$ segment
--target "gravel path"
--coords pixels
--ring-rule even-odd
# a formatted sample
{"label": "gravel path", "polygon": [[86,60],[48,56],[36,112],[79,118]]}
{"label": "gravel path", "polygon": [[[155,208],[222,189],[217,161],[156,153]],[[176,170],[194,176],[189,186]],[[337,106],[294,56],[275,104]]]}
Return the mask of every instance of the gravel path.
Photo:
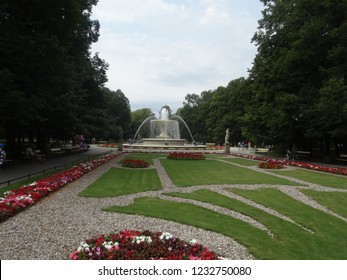
{"label": "gravel path", "polygon": [[[169,221],[136,215],[131,215],[116,213],[102,212],[101,208],[113,205],[127,205],[133,202],[134,198],[141,197],[158,197],[162,199],[192,203],[205,208],[211,209],[244,221],[266,232],[271,236],[271,233],[264,225],[249,217],[227,209],[209,204],[196,201],[164,196],[164,192],[191,192],[201,189],[208,189],[241,201],[252,206],[263,210],[286,221],[294,223],[291,219],[273,210],[241,197],[226,190],[228,188],[254,189],[259,188],[276,188],[306,204],[342,219],[346,219],[332,212],[301,193],[300,188],[306,188],[322,191],[347,191],[327,188],[317,185],[311,185],[304,182],[305,186],[300,187],[264,185],[221,185],[195,186],[187,188],[178,188],[172,182],[158,159],[154,159],[154,168],[156,168],[163,186],[163,190],[110,198],[86,198],[80,197],[76,195],[112,167],[118,167],[119,156],[91,172],[41,201],[29,209],[18,214],[0,225],[0,259],[67,259],[69,253],[76,249],[82,240],[117,230],[129,229],[159,231],[167,231],[184,240],[196,239],[210,249],[230,259],[254,259],[247,251],[246,248],[230,238],[216,233]],[[255,169],[260,172],[267,172],[262,170]],[[288,180],[295,180],[284,176]]]}

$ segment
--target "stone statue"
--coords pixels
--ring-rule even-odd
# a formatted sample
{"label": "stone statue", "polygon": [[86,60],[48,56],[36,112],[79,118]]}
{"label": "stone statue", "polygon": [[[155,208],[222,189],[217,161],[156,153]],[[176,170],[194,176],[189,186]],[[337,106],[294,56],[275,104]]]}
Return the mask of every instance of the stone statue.
{"label": "stone statue", "polygon": [[229,141],[230,136],[229,129],[226,130],[225,140],[225,144],[230,144]]}

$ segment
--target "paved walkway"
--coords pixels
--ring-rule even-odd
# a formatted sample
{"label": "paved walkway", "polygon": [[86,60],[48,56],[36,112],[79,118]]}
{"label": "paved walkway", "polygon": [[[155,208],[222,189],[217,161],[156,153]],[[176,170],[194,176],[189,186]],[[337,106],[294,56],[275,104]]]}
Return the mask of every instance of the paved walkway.
{"label": "paved walkway", "polygon": [[86,152],[71,153],[71,154],[59,157],[49,158],[45,161],[41,163],[33,164],[29,162],[20,162],[8,165],[1,169],[0,170],[0,188],[7,186],[7,181],[15,179],[21,177],[25,177],[12,182],[17,182],[26,179],[29,174],[39,173],[45,170],[53,168],[57,166],[62,166],[69,163],[99,154],[104,153],[111,150],[108,148],[99,147],[95,145],[91,145],[91,148]]}

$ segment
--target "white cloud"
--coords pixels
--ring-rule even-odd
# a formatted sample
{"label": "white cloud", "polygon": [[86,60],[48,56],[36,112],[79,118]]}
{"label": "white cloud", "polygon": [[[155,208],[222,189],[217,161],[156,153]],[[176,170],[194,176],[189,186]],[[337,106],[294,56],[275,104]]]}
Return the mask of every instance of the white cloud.
{"label": "white cloud", "polygon": [[249,43],[257,27],[257,22],[260,18],[261,7],[258,0],[231,1],[225,0],[183,0],[179,1],[167,0],[100,0],[98,6],[94,8],[94,17],[100,21],[101,27],[99,42],[91,48],[110,64],[107,86],[113,90],[120,88],[129,99],[133,110],[149,106],[156,113],[163,104],[170,105],[174,111],[181,106],[187,93],[200,93],[204,90],[213,89],[226,84],[233,79],[247,75],[247,68],[250,68],[257,48]]}

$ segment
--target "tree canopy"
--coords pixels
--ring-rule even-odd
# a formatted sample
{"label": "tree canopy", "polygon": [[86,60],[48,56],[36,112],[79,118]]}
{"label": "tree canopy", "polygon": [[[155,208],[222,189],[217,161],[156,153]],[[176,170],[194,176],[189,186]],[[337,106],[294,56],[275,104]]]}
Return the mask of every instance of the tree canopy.
{"label": "tree canopy", "polygon": [[250,139],[258,145],[262,143],[273,144],[284,147],[295,143],[302,149],[308,150],[319,149],[329,156],[332,146],[347,149],[347,86],[346,81],[347,69],[347,0],[294,0],[282,1],[260,0],[264,3],[263,16],[259,21],[259,27],[251,41],[259,48],[252,67],[249,71],[249,78],[232,80],[226,88],[222,86],[208,93],[208,99],[205,91],[200,95],[188,94],[182,108],[177,111],[183,118],[187,119],[196,139],[204,141],[202,132],[208,133],[210,140],[220,143],[227,127],[231,132],[231,142]]}
{"label": "tree canopy", "polygon": [[35,138],[43,150],[48,138],[69,139],[75,134],[83,134],[87,137],[111,137],[105,131],[112,130],[112,126],[130,126],[130,109],[129,102],[121,91],[113,92],[104,87],[107,80],[106,72],[108,68],[108,64],[96,54],[90,52],[91,44],[97,41],[99,36],[99,21],[91,19],[93,5],[97,4],[98,0],[65,0],[55,1],[33,0],[2,0],[0,6],[0,26],[1,30],[0,45],[1,53],[0,66],[0,131],[7,139],[7,145],[10,152],[27,136],[31,141]]}

